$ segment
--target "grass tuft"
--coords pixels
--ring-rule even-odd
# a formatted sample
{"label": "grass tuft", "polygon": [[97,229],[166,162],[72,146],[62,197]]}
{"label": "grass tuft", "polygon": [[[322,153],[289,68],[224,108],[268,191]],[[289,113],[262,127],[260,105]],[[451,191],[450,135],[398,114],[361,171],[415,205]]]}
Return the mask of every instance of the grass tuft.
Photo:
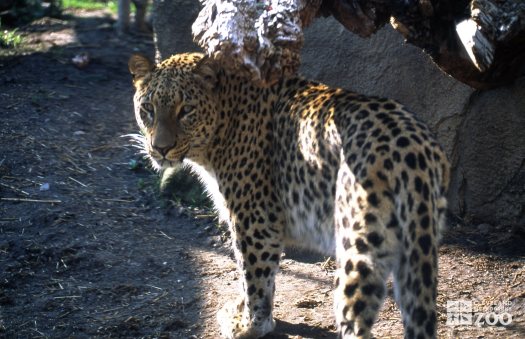
{"label": "grass tuft", "polygon": [[206,209],[211,209],[213,205],[208,196],[205,192],[202,184],[191,172],[188,168],[181,167],[177,169],[168,169],[163,175],[159,186],[161,192],[164,196],[188,206]]}
{"label": "grass tuft", "polygon": [[75,9],[94,10],[98,10],[108,8],[112,13],[117,13],[117,1],[113,0],[104,1],[90,0],[62,0],[62,7],[65,9]]}

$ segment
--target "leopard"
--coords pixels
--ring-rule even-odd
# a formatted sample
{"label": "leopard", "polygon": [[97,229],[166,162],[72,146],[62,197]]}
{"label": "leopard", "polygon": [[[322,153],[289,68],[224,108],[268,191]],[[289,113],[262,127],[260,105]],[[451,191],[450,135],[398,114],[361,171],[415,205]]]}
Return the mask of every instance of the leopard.
{"label": "leopard", "polygon": [[373,336],[372,329],[388,291],[387,282],[392,277],[393,295],[400,309],[405,338],[435,338],[437,334],[436,304],[438,267],[438,247],[447,212],[447,192],[450,174],[450,166],[447,157],[430,128],[400,103],[394,100],[359,94],[346,89],[334,88],[298,75],[282,78],[273,84],[262,86],[225,69],[211,56],[195,53],[181,53],[156,64],[141,54],[131,55],[128,64],[135,90],[133,98],[135,117],[142,136],[142,146],[153,167],[159,170],[188,166],[201,178],[220,216],[229,226],[233,250],[239,277],[239,293],[235,300],[228,301],[217,313],[221,336],[225,338],[258,338],[274,331],[273,304],[277,275],[284,248],[293,245],[335,257],[333,297],[336,328],[340,338],[369,338]]}

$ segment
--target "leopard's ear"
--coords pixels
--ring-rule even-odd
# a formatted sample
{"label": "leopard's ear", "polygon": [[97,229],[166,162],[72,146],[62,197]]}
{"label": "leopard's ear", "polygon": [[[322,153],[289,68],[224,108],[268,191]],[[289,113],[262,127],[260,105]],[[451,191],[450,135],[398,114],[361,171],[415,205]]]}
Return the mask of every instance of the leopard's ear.
{"label": "leopard's ear", "polygon": [[133,77],[134,82],[142,79],[153,70],[155,66],[146,56],[139,54],[134,54],[129,58],[128,64],[129,70]]}
{"label": "leopard's ear", "polygon": [[201,82],[204,87],[210,90],[215,90],[218,84],[218,74],[220,67],[219,62],[209,57],[205,56],[204,58],[199,61],[195,68],[194,72],[197,78],[197,80]]}

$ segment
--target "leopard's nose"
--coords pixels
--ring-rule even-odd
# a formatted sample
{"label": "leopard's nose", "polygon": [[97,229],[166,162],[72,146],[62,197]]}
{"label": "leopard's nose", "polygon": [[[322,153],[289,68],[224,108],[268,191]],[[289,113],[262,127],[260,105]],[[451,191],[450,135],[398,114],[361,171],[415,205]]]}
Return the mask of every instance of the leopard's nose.
{"label": "leopard's nose", "polygon": [[157,152],[163,156],[167,156],[166,155],[169,151],[171,149],[175,146],[174,145],[166,146],[160,146],[153,144],[152,146]]}
{"label": "leopard's nose", "polygon": [[170,149],[174,148],[176,143],[175,139],[169,129],[159,127],[154,133],[151,140],[151,147],[162,156],[166,156]]}

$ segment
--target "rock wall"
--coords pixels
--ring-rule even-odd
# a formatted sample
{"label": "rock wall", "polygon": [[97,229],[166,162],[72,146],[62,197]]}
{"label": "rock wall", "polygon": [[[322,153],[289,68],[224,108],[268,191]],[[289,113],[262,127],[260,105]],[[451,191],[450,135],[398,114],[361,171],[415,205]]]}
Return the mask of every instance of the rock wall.
{"label": "rock wall", "polygon": [[[514,85],[487,91],[476,91],[444,74],[418,49],[403,42],[402,37],[387,26],[370,38],[362,39],[349,32],[334,20],[321,18],[316,20],[305,32],[305,44],[302,55],[301,74],[334,86],[343,87],[366,94],[393,98],[405,104],[429,124],[444,147],[453,165],[449,204],[451,211],[468,222],[480,223],[525,225],[525,77],[520,78]],[[191,24],[199,11],[195,0],[176,0],[174,6],[170,6],[171,1],[155,0],[156,13],[154,26],[158,58],[163,59],[176,52],[197,50],[191,39]]]}
{"label": "rock wall", "polygon": [[191,52],[200,51],[197,45],[193,43],[191,27],[199,12],[199,4],[197,0],[153,0],[153,20],[154,38],[156,49],[156,61],[164,60],[173,54],[184,52]]}
{"label": "rock wall", "polygon": [[362,39],[350,33],[331,18],[317,20],[305,31],[305,45],[303,49],[301,74],[335,86],[348,88],[361,93],[393,98],[405,104],[428,123],[444,147],[453,166],[453,170],[449,198],[449,205],[452,212],[470,222],[478,223],[483,222],[495,224],[525,224],[525,76],[511,86],[485,91],[476,91],[441,72],[422,51],[408,44],[404,44],[401,36],[388,26],[370,38]]}

